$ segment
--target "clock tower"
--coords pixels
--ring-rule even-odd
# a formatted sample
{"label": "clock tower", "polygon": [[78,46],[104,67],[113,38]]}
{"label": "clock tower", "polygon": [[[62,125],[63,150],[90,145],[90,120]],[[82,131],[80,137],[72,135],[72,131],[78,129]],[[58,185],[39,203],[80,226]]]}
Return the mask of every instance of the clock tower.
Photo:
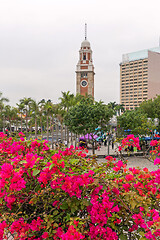
{"label": "clock tower", "polygon": [[76,67],[76,93],[78,93],[84,96],[87,94],[92,96],[94,99],[94,77],[95,73],[94,72],[94,68],[92,60],[92,51],[90,46],[90,42],[87,39],[87,26],[85,23],[85,40],[81,43],[81,47],[79,51],[79,59],[78,63]]}

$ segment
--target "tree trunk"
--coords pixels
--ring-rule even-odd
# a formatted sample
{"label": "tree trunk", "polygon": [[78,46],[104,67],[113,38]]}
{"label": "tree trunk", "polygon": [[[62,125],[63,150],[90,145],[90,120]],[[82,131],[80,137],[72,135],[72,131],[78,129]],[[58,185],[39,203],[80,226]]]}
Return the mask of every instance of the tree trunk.
{"label": "tree trunk", "polygon": [[43,138],[43,130],[42,121],[42,117],[40,115],[40,122],[41,134],[41,138]]}
{"label": "tree trunk", "polygon": [[69,129],[67,127],[67,147],[69,147]]}
{"label": "tree trunk", "polygon": [[37,138],[37,117],[35,115],[35,138]]}
{"label": "tree trunk", "polygon": [[5,117],[3,115],[3,132],[5,132]]}
{"label": "tree trunk", "polygon": [[94,140],[92,140],[92,150],[93,156],[95,153],[95,147]]}
{"label": "tree trunk", "polygon": [[56,120],[56,142],[58,142],[58,122]]}
{"label": "tree trunk", "polygon": [[47,142],[49,138],[49,130],[48,132],[49,127],[48,116],[47,114]]}
{"label": "tree trunk", "polygon": [[28,114],[26,110],[26,138],[27,136],[28,124],[28,118],[27,114]]}
{"label": "tree trunk", "polygon": [[74,141],[75,139],[75,149],[77,146],[77,134],[74,134],[75,137]]}
{"label": "tree trunk", "polygon": [[73,133],[71,131],[71,145],[73,145]]}
{"label": "tree trunk", "polygon": [[21,116],[21,133],[22,131],[22,114]]}
{"label": "tree trunk", "polygon": [[54,147],[54,142],[53,135],[53,131],[54,119],[52,115],[52,126],[51,130],[52,138],[52,150]]}
{"label": "tree trunk", "polygon": [[9,122],[10,134],[10,136],[12,132],[11,125],[11,120],[9,120]]}
{"label": "tree trunk", "polygon": [[110,142],[110,138],[108,134],[108,155],[109,157],[109,152]]}
{"label": "tree trunk", "polygon": [[16,119],[16,133],[18,129],[18,119]]}
{"label": "tree trunk", "polygon": [[61,140],[63,144],[63,123],[61,123]]}
{"label": "tree trunk", "polygon": [[65,140],[67,140],[67,127],[65,125]]}

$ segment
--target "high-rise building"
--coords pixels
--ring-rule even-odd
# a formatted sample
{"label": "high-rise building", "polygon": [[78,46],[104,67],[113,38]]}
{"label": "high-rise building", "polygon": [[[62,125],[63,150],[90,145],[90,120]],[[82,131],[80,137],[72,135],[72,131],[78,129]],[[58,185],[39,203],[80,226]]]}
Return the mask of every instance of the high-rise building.
{"label": "high-rise building", "polygon": [[86,23],[85,25],[85,40],[81,43],[81,47],[79,51],[79,59],[78,63],[76,67],[76,93],[78,93],[84,96],[87,94],[90,95],[92,95],[94,99],[94,74],[95,76],[94,70],[94,66],[92,60],[92,52],[91,48],[90,43],[87,39]]}
{"label": "high-rise building", "polygon": [[133,109],[139,106],[142,101],[156,97],[156,95],[160,95],[160,47],[157,47],[127,54],[122,55],[122,61],[120,64],[120,103],[124,105],[125,109]]}

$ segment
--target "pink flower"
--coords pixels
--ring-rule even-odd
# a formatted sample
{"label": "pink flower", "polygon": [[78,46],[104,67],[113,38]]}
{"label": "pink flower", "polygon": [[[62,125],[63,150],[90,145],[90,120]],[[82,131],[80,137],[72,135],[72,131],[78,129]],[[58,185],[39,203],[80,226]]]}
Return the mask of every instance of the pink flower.
{"label": "pink flower", "polygon": [[129,174],[125,176],[125,179],[128,181],[133,181],[134,178],[133,175]]}
{"label": "pink flower", "polygon": [[119,168],[123,167],[123,162],[121,160],[117,162],[117,165]]}
{"label": "pink flower", "polygon": [[119,208],[117,204],[116,206],[111,209],[111,212],[119,212]]}
{"label": "pink flower", "polygon": [[19,134],[19,137],[24,137],[26,135],[22,132],[19,132],[18,136]]}
{"label": "pink flower", "polygon": [[118,151],[122,151],[122,147],[120,145],[118,148]]}
{"label": "pink flower", "polygon": [[49,235],[47,232],[46,232],[45,231],[41,237],[44,239],[45,239],[50,236]]}
{"label": "pink flower", "polygon": [[156,158],[154,161],[154,165],[160,164],[160,158]]}
{"label": "pink flower", "polygon": [[70,225],[66,233],[62,234],[62,240],[78,240],[86,238],[74,228],[75,227],[71,225],[71,227]]}
{"label": "pink flower", "polygon": [[1,240],[5,239],[3,238],[4,236],[4,231],[7,226],[6,222],[4,221],[3,220],[0,224],[0,240]]}
{"label": "pink flower", "polygon": [[157,140],[152,140],[150,143],[151,146],[156,146],[158,142]]}

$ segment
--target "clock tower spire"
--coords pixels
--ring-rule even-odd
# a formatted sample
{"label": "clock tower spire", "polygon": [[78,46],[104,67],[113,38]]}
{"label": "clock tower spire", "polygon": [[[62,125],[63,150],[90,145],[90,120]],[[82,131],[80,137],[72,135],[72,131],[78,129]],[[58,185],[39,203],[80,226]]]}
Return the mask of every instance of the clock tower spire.
{"label": "clock tower spire", "polygon": [[87,94],[92,96],[94,99],[94,77],[95,73],[94,72],[94,68],[92,58],[92,52],[91,48],[90,43],[87,39],[87,24],[85,24],[85,40],[81,43],[81,47],[79,51],[79,59],[78,63],[76,67],[76,93],[78,93],[84,96]]}
{"label": "clock tower spire", "polygon": [[85,40],[87,40],[87,24],[85,22]]}

